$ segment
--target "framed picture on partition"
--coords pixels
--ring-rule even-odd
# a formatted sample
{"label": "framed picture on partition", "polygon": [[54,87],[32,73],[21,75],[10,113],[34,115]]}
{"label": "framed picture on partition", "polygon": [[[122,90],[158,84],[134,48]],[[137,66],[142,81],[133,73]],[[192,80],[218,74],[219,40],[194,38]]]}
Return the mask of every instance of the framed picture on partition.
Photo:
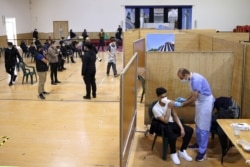
{"label": "framed picture on partition", "polygon": [[172,52],[174,51],[175,41],[175,35],[173,34],[147,34],[146,39],[146,51],[149,52],[153,51],[154,52]]}

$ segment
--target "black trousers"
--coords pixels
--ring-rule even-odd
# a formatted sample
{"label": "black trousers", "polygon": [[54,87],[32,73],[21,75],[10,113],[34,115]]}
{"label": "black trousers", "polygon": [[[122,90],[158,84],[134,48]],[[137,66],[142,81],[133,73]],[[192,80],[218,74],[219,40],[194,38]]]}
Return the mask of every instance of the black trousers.
{"label": "black trousers", "polygon": [[[176,122],[171,123],[169,122],[165,127],[165,131],[164,131],[167,137],[168,137],[168,141],[170,146],[170,150],[171,154],[174,153],[176,153],[176,144],[177,136],[178,138],[181,134],[181,130]],[[189,144],[190,141],[193,133],[193,128],[183,124],[184,132],[185,130],[185,135],[182,139],[182,144],[180,149],[181,151],[186,149]]]}
{"label": "black trousers", "polygon": [[12,82],[14,78],[15,64],[5,64],[5,68],[7,73],[11,76],[11,78],[9,82],[12,83]]}
{"label": "black trousers", "polygon": [[89,97],[90,97],[91,93],[91,88],[92,90],[92,95],[95,96],[96,96],[96,91],[97,87],[96,89],[95,74],[97,72],[93,72],[91,73],[87,73],[83,78],[84,81],[86,86],[86,96]]}
{"label": "black trousers", "polygon": [[53,83],[57,81],[58,81],[57,74],[58,66],[58,62],[54,63],[50,63],[50,71],[51,83]]}
{"label": "black trousers", "polygon": [[110,71],[111,66],[113,71],[114,76],[118,74],[117,73],[116,64],[112,62],[109,62],[107,65],[107,75],[109,75]]}
{"label": "black trousers", "polygon": [[104,39],[99,39],[98,49],[98,51],[101,46],[103,51],[104,51],[105,42]]}

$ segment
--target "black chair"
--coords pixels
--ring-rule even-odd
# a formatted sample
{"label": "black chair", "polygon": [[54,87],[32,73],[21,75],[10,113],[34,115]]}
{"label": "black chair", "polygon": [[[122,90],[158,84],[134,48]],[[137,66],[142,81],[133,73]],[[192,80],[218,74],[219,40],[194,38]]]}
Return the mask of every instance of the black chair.
{"label": "black chair", "polygon": [[26,84],[28,81],[29,76],[31,80],[31,84],[33,84],[33,75],[35,76],[36,80],[37,83],[37,77],[35,67],[26,65],[24,62],[19,62],[19,64],[23,72],[23,74],[22,85],[24,82],[25,77],[26,79]]}
{"label": "black chair", "polygon": [[[164,135],[165,131],[164,133],[164,127],[162,124],[161,128],[161,132],[159,133],[154,132],[155,135],[154,138],[151,149],[153,151],[154,146],[158,136],[161,136],[162,138],[162,159],[165,160],[167,159],[168,142],[168,138]],[[158,102],[156,101],[155,101],[151,103],[148,110],[148,111],[149,116],[151,120],[152,122],[154,118],[155,120],[153,113],[152,108],[153,110],[153,106]]]}
{"label": "black chair", "polygon": [[216,110],[216,111],[212,116],[212,125],[210,130],[212,137],[212,139],[214,139],[214,135],[217,134],[219,138],[222,151],[221,160],[221,164],[223,164],[223,159],[224,157],[233,145],[231,141],[228,138],[225,133],[218,124],[216,120],[217,119],[239,119],[240,117],[240,108],[236,102],[231,98],[233,97],[217,97],[214,103],[214,110]]}
{"label": "black chair", "polygon": [[140,75],[138,75],[138,79],[141,83],[142,89],[141,99],[140,103],[142,103],[145,92],[145,79]]}

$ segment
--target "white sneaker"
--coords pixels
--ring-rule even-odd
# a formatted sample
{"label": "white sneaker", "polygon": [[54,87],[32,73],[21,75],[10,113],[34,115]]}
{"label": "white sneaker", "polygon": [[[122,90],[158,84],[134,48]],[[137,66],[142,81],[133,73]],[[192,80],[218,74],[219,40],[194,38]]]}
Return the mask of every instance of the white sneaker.
{"label": "white sneaker", "polygon": [[179,157],[183,158],[187,161],[192,161],[192,157],[188,155],[189,154],[185,151],[187,150],[182,150],[184,151],[179,151],[178,153]]}
{"label": "white sneaker", "polygon": [[171,158],[174,163],[174,164],[179,165],[180,163],[180,161],[177,155],[177,153],[174,153],[170,155]]}

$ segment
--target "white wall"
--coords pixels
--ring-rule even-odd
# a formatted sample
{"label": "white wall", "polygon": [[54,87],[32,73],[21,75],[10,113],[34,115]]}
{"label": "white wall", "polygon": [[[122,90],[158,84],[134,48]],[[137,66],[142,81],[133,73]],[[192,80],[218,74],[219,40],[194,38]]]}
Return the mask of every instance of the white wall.
{"label": "white wall", "polygon": [[2,18],[3,16],[8,17],[15,17],[16,19],[16,23],[17,33],[25,33],[30,32],[32,27],[31,16],[31,12],[30,7],[29,0],[0,0],[0,35],[6,35],[6,28],[4,24],[3,23]]}
{"label": "white wall", "polygon": [[[171,5],[193,5],[193,28],[195,19],[196,20],[198,29],[203,29],[212,28],[221,31],[232,31],[236,25],[250,25],[250,0],[177,0],[170,0],[166,1],[162,0],[90,0],[0,0],[0,16],[11,17],[16,17],[17,25],[17,33],[23,33],[32,32],[34,28],[38,28],[39,32],[53,32],[53,21],[69,21],[69,28],[76,32],[81,32],[85,28],[89,31],[98,31],[102,28],[107,32],[115,31],[120,23],[124,25],[125,11],[125,6],[133,6],[138,5],[142,6]],[[0,35],[4,35],[6,32],[1,19],[0,26]]]}

